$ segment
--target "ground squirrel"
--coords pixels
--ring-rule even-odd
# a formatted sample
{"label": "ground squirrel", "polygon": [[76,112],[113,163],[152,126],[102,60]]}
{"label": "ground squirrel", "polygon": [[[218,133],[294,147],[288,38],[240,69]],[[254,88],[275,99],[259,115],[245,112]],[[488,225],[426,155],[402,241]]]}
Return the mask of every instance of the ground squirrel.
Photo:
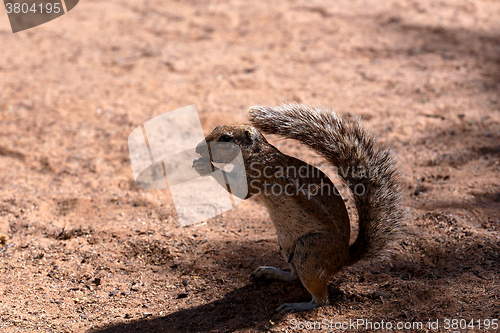
{"label": "ground squirrel", "polygon": [[[249,109],[249,117],[252,125],[235,125],[219,126],[198,146],[197,151],[202,157],[194,161],[193,166],[200,175],[206,175],[219,169],[225,178],[216,179],[226,190],[231,191],[226,185],[227,179],[235,176],[233,171],[225,172],[214,166],[212,162],[228,163],[233,157],[215,157],[213,152],[214,142],[229,142],[240,148],[244,160],[248,190],[244,195],[232,193],[245,198],[257,195],[267,207],[276,231],[282,254],[291,267],[291,273],[271,267],[261,266],[252,273],[252,279],[268,278],[288,281],[299,279],[312,296],[312,301],[308,303],[287,303],[280,306],[277,311],[295,312],[313,309],[328,302],[327,285],[332,276],[343,267],[364,259],[380,256],[394,239],[404,214],[401,204],[402,196],[396,159],[390,150],[381,145],[355,121],[346,121],[333,111],[320,107],[313,108],[308,106],[288,103],[280,107],[255,106]],[[260,131],[297,140],[312,148],[336,168],[340,177],[353,192],[353,197],[359,220],[359,233],[354,243],[350,246],[350,222],[344,201],[326,175],[318,169],[300,160],[284,154],[267,142]],[[199,148],[206,142],[213,151]]]}

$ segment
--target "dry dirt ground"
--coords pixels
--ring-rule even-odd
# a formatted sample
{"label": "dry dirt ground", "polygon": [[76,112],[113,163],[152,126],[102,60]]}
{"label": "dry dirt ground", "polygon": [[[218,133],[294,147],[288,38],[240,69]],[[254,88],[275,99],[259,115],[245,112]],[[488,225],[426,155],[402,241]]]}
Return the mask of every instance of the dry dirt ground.
{"label": "dry dirt ground", "polygon": [[[494,332],[478,320],[500,318],[500,178],[500,3],[496,0],[381,0],[204,1],[82,1],[68,14],[42,26],[12,35],[4,9],[0,11],[0,267],[0,332],[294,332],[299,322],[365,320],[375,322],[407,323],[422,322],[423,326],[392,331],[428,332],[428,322],[439,320],[439,332],[447,332],[444,319],[466,319],[468,326],[454,331]],[[143,190],[134,184],[126,141],[131,130],[153,117],[189,104],[196,104],[206,134],[217,125],[245,120],[247,107],[256,104],[280,104],[287,100],[333,107],[345,117],[360,116],[365,126],[398,152],[405,175],[405,236],[399,241],[397,251],[387,260],[360,263],[341,271],[328,287],[331,304],[304,314],[279,314],[272,311],[283,302],[309,301],[309,295],[299,282],[253,283],[248,278],[253,269],[264,264],[285,268],[268,214],[258,201],[250,199],[236,208],[202,224],[183,228],[178,225],[170,194],[164,190]],[[316,155],[295,143],[271,138],[280,150],[321,166]],[[348,331],[366,331],[361,325]]]}

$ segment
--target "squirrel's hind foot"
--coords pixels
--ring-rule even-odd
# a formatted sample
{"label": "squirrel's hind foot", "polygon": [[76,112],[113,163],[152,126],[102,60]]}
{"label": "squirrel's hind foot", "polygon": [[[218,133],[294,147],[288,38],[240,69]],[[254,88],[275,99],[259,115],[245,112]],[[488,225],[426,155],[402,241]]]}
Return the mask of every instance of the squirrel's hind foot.
{"label": "squirrel's hind foot", "polygon": [[310,301],[312,302],[294,303],[285,303],[276,309],[276,312],[283,312],[292,313],[311,310],[321,306],[322,305],[314,301]]}
{"label": "squirrel's hind foot", "polygon": [[285,281],[290,281],[297,280],[298,276],[295,271],[289,272],[283,271],[273,267],[265,266],[260,266],[251,274],[250,279],[252,281],[268,279],[278,280]]}

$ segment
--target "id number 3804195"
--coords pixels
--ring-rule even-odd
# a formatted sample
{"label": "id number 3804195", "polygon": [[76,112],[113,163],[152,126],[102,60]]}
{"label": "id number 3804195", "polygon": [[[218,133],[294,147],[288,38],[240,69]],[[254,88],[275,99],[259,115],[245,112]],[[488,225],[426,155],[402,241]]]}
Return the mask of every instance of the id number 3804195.
{"label": "id number 3804195", "polygon": [[57,3],[33,3],[30,7],[30,4],[26,3],[6,3],[6,10],[8,14],[15,13],[15,14],[24,13],[24,14],[31,13],[35,14],[38,13],[42,14],[45,13],[49,14],[52,13],[60,13],[62,9],[61,4],[56,2]]}

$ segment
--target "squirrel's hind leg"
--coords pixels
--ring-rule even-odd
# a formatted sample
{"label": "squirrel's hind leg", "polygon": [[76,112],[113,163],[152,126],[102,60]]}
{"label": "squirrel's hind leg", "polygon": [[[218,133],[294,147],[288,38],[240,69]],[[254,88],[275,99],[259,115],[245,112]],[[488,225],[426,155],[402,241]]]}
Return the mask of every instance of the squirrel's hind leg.
{"label": "squirrel's hind leg", "polygon": [[[312,296],[311,302],[299,303],[286,303],[277,308],[276,311],[293,312],[307,311],[328,304],[328,297],[327,286],[333,274],[337,272],[342,266],[342,262],[335,258],[343,258],[347,256],[348,250],[348,246],[335,246],[336,244],[332,244],[331,236],[322,234],[310,234],[299,239],[296,244],[294,256],[292,262],[294,264],[298,276],[303,285],[309,292]],[[339,253],[345,251],[347,253]]]}
{"label": "squirrel's hind leg", "polygon": [[296,280],[299,278],[296,272],[294,265],[291,265],[292,269],[290,272],[283,271],[273,267],[265,266],[260,266],[251,274],[250,278],[253,282],[255,280],[266,279],[270,279],[284,281],[291,281]]}

